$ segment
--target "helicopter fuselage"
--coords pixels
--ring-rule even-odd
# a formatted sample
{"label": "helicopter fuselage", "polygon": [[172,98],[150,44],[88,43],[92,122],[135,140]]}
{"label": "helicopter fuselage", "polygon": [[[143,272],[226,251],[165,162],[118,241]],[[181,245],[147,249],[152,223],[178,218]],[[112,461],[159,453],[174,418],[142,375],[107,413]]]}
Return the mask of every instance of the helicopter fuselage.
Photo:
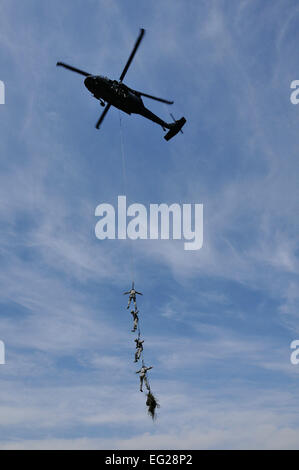
{"label": "helicopter fuselage", "polygon": [[134,113],[139,114],[143,114],[145,107],[141,98],[136,93],[121,82],[114,80],[110,80],[109,78],[101,76],[94,76],[92,75],[87,77],[84,81],[86,87],[93,95],[97,99],[102,100],[129,114]]}

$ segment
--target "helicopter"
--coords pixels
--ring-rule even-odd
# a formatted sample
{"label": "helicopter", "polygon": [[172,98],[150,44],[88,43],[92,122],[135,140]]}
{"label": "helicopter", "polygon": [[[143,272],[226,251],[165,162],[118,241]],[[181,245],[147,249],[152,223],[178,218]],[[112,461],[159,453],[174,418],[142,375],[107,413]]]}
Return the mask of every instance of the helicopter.
{"label": "helicopter", "polygon": [[163,137],[168,141],[179,132],[182,132],[182,128],[187,120],[183,117],[176,121],[172,114],[171,116],[174,121],[173,123],[168,123],[161,119],[144,106],[142,97],[144,97],[167,104],[173,104],[173,101],[171,101],[156,97],[149,94],[132,89],[125,85],[123,81],[145,33],[145,31],[142,27],[133,49],[125,66],[120,76],[119,80],[112,80],[107,77],[99,75],[94,75],[62,62],[57,62],[57,65],[82,75],[86,77],[84,83],[86,87],[100,103],[104,108],[102,113],[96,124],[98,130],[111,106],[113,106],[130,115],[133,113],[138,114],[160,125],[165,132],[168,128],[167,134]]}

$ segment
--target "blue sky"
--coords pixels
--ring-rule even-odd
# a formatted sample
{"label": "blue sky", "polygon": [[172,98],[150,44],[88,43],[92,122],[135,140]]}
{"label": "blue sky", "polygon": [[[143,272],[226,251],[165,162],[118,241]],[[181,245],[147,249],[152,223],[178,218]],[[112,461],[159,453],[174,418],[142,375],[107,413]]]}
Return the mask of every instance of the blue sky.
{"label": "blue sky", "polygon": [[[299,10],[297,1],[171,1],[55,0],[51,2],[2,0],[0,7],[0,78],[6,85],[6,104],[1,106],[1,205],[0,338],[6,344],[6,364],[0,367],[1,396],[0,411],[0,449],[78,448],[83,449],[181,449],[299,448],[299,426],[297,391],[299,366],[290,365],[290,342],[299,338],[298,315],[298,107],[290,103],[290,83],[299,78],[297,54]],[[111,109],[99,133],[93,128],[102,109],[84,87],[82,76],[54,67],[58,59],[93,73],[118,78],[142,26],[148,31],[124,82],[131,87],[176,101],[170,111],[188,119],[183,134],[166,143],[159,127],[141,117],[122,114],[127,181],[125,192],[129,203],[204,203],[204,242],[201,251],[184,252],[182,242],[145,240],[139,241],[97,240],[94,234],[96,206],[104,201],[116,206],[117,196],[124,193],[121,153],[119,110]],[[130,316],[122,293],[130,287],[132,276],[143,295],[140,304],[146,363],[154,366],[149,381],[161,404],[158,419],[154,424],[146,414],[145,396],[139,392],[133,359],[134,347]],[[167,120],[169,107],[144,99],[146,106]]]}

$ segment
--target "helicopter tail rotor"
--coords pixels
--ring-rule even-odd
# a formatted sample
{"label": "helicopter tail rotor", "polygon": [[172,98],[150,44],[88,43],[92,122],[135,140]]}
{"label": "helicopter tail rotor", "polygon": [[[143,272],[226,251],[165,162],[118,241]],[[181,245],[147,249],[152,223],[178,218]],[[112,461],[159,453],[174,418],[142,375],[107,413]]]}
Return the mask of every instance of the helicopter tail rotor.
{"label": "helicopter tail rotor", "polygon": [[[182,132],[182,128],[186,122],[186,120],[183,116],[182,118],[178,120],[174,120],[175,122],[171,124],[170,130],[168,132],[164,137],[165,140],[168,141],[176,135],[177,135],[178,132]],[[174,119],[173,115],[172,118]]]}
{"label": "helicopter tail rotor", "polygon": [[[170,115],[174,122],[175,124],[177,122],[173,114],[171,112]],[[182,129],[178,130],[183,134],[183,133]]]}

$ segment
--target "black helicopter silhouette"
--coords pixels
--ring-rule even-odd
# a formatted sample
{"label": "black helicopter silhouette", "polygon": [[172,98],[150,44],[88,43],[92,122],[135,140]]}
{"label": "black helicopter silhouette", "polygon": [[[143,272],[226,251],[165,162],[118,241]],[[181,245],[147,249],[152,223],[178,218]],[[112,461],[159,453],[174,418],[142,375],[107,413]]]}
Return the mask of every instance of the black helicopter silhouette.
{"label": "black helicopter silhouette", "polygon": [[182,128],[186,121],[183,116],[180,120],[176,120],[172,117],[175,123],[168,123],[164,121],[145,107],[141,97],[143,96],[167,104],[173,104],[173,102],[138,91],[132,89],[122,83],[125,76],[145,33],[145,29],[141,29],[139,35],[129,58],[120,76],[119,80],[112,80],[104,76],[98,75],[94,75],[69,65],[62,62],[57,62],[56,66],[61,66],[67,69],[78,73],[86,77],[84,83],[86,87],[101,104],[105,108],[95,126],[98,130],[100,126],[111,106],[113,106],[125,112],[130,115],[132,113],[139,114],[162,126],[163,130],[169,129],[168,133],[163,137],[168,141],[178,133]]}

